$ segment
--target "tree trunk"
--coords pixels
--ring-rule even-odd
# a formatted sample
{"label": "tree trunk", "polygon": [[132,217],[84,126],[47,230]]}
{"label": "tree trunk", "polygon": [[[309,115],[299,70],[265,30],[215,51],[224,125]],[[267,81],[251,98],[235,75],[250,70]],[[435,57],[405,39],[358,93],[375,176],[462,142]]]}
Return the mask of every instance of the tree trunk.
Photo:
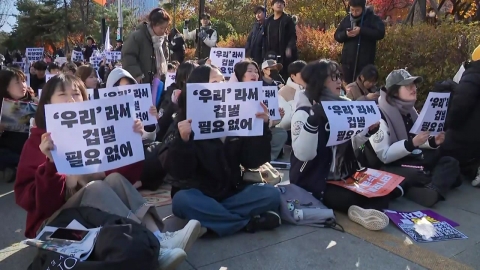
{"label": "tree trunk", "polygon": [[[426,16],[424,10],[426,10],[426,1],[424,0],[418,0],[414,7],[413,6],[414,10],[413,24],[417,24],[425,22]],[[422,5],[425,5],[423,8]]]}

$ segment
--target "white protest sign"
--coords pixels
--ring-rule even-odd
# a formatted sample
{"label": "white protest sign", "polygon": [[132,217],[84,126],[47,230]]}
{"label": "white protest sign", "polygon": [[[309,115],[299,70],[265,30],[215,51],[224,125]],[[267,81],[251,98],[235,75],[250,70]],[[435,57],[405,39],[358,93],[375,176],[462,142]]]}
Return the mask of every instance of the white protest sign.
{"label": "white protest sign", "polygon": [[134,101],[132,96],[127,95],[108,99],[88,101],[73,103],[51,104],[45,105],[45,113],[47,130],[51,135],[56,149],[51,152],[58,172],[63,174],[76,175],[88,174],[107,171],[128,165],[145,159],[141,135],[133,131],[133,125],[135,117],[133,105]]}
{"label": "white protest sign", "polygon": [[90,62],[96,71],[97,70],[98,70],[100,66],[101,60],[102,62],[102,57],[100,56],[93,56],[93,54],[90,58]]}
{"label": "white protest sign", "polygon": [[322,101],[321,103],[327,116],[330,128],[330,135],[326,146],[332,146],[341,144],[351,139],[355,135],[359,133],[363,130],[378,122],[382,118],[378,107],[374,101]]}
{"label": "white protest sign", "polygon": [[216,48],[211,48],[210,55],[210,59],[213,65],[217,66],[225,77],[230,77],[234,72],[234,68],[235,64],[243,60],[245,56],[245,48],[220,48],[214,47]]}
{"label": "white protest sign", "polygon": [[25,71],[25,64],[27,63],[23,62],[12,62],[12,66],[13,65],[19,66],[19,69],[23,71],[24,69]]}
{"label": "white protest sign", "polygon": [[166,74],[165,83],[165,89],[166,89],[170,86],[175,82],[176,74],[177,73],[169,72]]}
{"label": "white protest sign", "polygon": [[129,85],[107,88],[99,89],[99,95],[100,99],[110,98],[116,96],[129,95],[134,96],[134,110],[135,114],[134,116],[142,121],[144,125],[156,124],[157,120],[155,116],[150,114],[149,110],[153,103],[151,95],[151,84],[136,84],[134,85]]}
{"label": "white protest sign", "polygon": [[44,48],[26,48],[26,56],[29,62],[34,62],[38,61],[43,60],[43,58]]}
{"label": "white protest sign", "polygon": [[443,131],[447,112],[450,93],[446,93],[430,92],[422,109],[420,114],[417,119],[409,133],[418,134],[423,131],[429,131],[431,135],[436,135]]}
{"label": "white protest sign", "polygon": [[56,63],[60,66],[61,66],[65,63],[67,62],[67,57],[58,57],[56,58],[55,59],[55,63]]}
{"label": "white protest sign", "polygon": [[279,111],[278,90],[278,86],[263,86],[262,93],[263,91],[264,96],[263,103],[268,107],[270,119],[271,120],[275,121],[276,120],[281,120],[280,114]]}
{"label": "white protest sign", "polygon": [[191,124],[194,135],[194,140],[200,140],[218,138],[228,136],[258,136],[263,135],[263,119],[255,117],[255,113],[264,111],[259,103],[262,101],[262,82],[256,82],[240,83],[203,83],[187,84],[187,119],[193,119]]}
{"label": "white protest sign", "polygon": [[106,59],[110,61],[110,62],[114,62],[122,60],[121,59],[121,51],[106,51],[105,53]]}
{"label": "white protest sign", "polygon": [[72,51],[72,61],[83,61],[84,57],[83,59],[83,52],[81,51]]}

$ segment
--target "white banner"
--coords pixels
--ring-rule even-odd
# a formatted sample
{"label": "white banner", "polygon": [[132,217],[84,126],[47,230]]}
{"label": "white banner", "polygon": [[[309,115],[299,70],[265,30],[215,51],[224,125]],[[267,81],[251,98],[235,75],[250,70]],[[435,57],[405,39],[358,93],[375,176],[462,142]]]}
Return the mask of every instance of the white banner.
{"label": "white banner", "polygon": [[121,59],[121,51],[105,51],[105,55],[107,60],[109,60],[109,62],[113,62],[120,61]]}
{"label": "white banner", "polygon": [[270,120],[281,120],[280,114],[279,111],[278,90],[278,86],[263,86],[263,87],[262,91],[264,96],[263,103],[268,107],[269,111]]}
{"label": "white banner", "polygon": [[144,125],[156,124],[157,120],[155,116],[150,114],[149,111],[150,107],[154,105],[153,104],[151,94],[151,84],[136,84],[134,85],[129,85],[107,88],[99,89],[99,95],[100,99],[102,99],[125,95],[129,95],[134,96],[134,110],[135,114],[134,117],[141,120]]}
{"label": "white banner", "polygon": [[51,104],[45,105],[45,113],[47,129],[50,133],[55,146],[52,154],[58,173],[77,175],[101,172],[118,168],[143,160],[144,154],[141,135],[132,131],[135,117],[133,96],[126,95],[109,99],[88,101],[73,103]]}
{"label": "white banner", "polygon": [[219,68],[225,77],[230,77],[234,72],[234,68],[235,64],[245,59],[245,48],[220,48],[214,47],[216,48],[211,48],[210,57],[211,63]]}
{"label": "white banner", "polygon": [[203,83],[187,84],[187,119],[192,119],[192,129],[195,135],[194,140],[200,140],[218,138],[228,136],[258,136],[263,135],[263,120],[254,116],[258,112],[262,112],[261,102],[263,98],[262,89],[262,82],[237,83]]}
{"label": "white banner", "polygon": [[326,146],[332,146],[341,144],[351,139],[355,135],[359,133],[363,130],[378,122],[382,118],[378,107],[374,101],[322,101],[321,103],[327,116],[330,128],[330,135]]}
{"label": "white banner", "polygon": [[410,131],[410,133],[414,134],[418,134],[423,131],[429,131],[431,135],[436,135],[443,131],[447,112],[450,93],[446,93],[430,92],[426,100],[419,116]]}
{"label": "white banner", "polygon": [[43,58],[44,48],[26,48],[26,56],[29,62],[36,62],[42,60],[43,60]]}
{"label": "white banner", "polygon": [[101,56],[93,56],[93,54],[90,58],[90,62],[94,68],[94,69],[98,71],[99,68],[102,60],[103,60]]}

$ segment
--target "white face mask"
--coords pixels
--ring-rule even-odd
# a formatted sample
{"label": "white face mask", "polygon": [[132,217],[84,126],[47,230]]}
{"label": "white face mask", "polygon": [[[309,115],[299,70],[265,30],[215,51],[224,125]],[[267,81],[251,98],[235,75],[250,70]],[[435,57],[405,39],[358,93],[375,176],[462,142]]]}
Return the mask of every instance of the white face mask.
{"label": "white face mask", "polygon": [[435,17],[435,12],[434,11],[430,11],[428,15],[430,15],[428,16],[432,18]]}

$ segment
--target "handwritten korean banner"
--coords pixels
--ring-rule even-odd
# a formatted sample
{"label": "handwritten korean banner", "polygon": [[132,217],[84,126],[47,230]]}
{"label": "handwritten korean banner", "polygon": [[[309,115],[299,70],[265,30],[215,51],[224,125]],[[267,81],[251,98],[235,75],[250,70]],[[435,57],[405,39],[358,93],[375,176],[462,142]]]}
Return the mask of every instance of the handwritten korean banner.
{"label": "handwritten korean banner", "polygon": [[234,72],[234,68],[235,64],[243,60],[245,56],[245,48],[212,48],[210,52],[210,59],[213,65],[217,66],[225,77],[230,77]]}
{"label": "handwritten korean banner", "polygon": [[322,105],[329,122],[330,128],[330,135],[326,146],[332,146],[341,144],[351,139],[355,135],[359,133],[366,128],[376,123],[381,119],[381,115],[377,105],[376,105],[374,101],[321,101]]}
{"label": "handwritten korean banner", "polygon": [[44,48],[26,48],[26,56],[29,62],[34,62],[38,61],[43,60],[43,58]]}
{"label": "handwritten korean banner", "polygon": [[263,135],[263,120],[255,117],[255,113],[263,111],[260,103],[262,100],[262,82],[249,82],[247,83],[205,83],[187,84],[187,118],[192,120],[192,129],[195,134],[195,140],[200,140],[224,137],[227,136],[258,136]]}
{"label": "handwritten korean banner", "polygon": [[429,131],[431,135],[436,135],[443,131],[447,112],[450,93],[446,93],[430,92],[423,107],[419,116],[409,133],[418,134],[423,131]]}
{"label": "handwritten korean banner", "polygon": [[83,56],[83,52],[81,51],[72,51],[72,61],[82,61],[84,60]]}
{"label": "handwritten korean banner", "polygon": [[55,145],[55,149],[52,154],[58,173],[77,175],[107,171],[134,163],[144,159],[144,154],[141,135],[133,132],[134,114],[134,98],[130,94],[118,97],[113,97],[109,99],[88,101],[75,103],[49,104],[45,106],[45,112],[47,131],[50,132]]}
{"label": "handwritten korean banner", "polygon": [[144,125],[156,124],[157,122],[156,117],[150,114],[149,115],[149,110],[153,103],[151,95],[151,88],[150,84],[137,84],[133,85],[128,85],[109,88],[98,89],[99,94],[99,98],[102,99],[125,95],[130,95],[134,97],[134,110],[135,112],[134,117],[142,121]]}

